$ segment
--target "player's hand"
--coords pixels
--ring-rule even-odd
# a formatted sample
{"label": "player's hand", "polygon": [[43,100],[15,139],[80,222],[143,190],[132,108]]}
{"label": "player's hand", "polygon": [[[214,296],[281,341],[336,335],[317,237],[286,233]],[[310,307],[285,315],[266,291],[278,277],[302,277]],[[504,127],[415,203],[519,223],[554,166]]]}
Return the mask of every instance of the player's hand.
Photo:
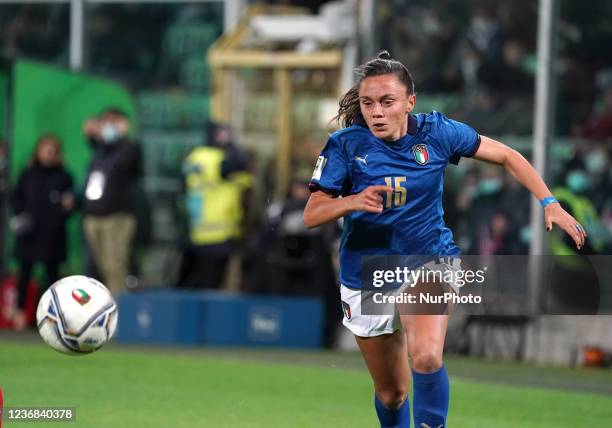
{"label": "player's hand", "polygon": [[75,204],[75,200],[74,196],[70,193],[66,192],[62,194],[61,202],[62,208],[63,206],[64,211],[68,212],[72,210],[73,209]]}
{"label": "player's hand", "polygon": [[100,125],[98,120],[94,119],[87,119],[83,124],[83,132],[86,136],[91,138],[91,137],[95,138],[99,136]]}
{"label": "player's hand", "polygon": [[393,189],[384,185],[374,185],[368,187],[361,192],[352,196],[351,211],[363,211],[375,213],[381,213],[383,210],[383,202],[382,193],[389,193],[393,191]]}
{"label": "player's hand", "polygon": [[580,250],[584,245],[587,235],[583,226],[573,217],[562,208],[559,203],[551,203],[544,208],[545,218],[546,230],[551,232],[553,224],[557,224],[562,229],[574,240],[576,247]]}

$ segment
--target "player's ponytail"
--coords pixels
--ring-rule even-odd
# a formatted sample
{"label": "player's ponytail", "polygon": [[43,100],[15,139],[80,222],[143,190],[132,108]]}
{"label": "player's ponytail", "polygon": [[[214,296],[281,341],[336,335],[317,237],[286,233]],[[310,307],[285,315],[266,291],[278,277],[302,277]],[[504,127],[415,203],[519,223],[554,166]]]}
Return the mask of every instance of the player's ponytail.
{"label": "player's ponytail", "polygon": [[348,90],[340,100],[339,105],[338,114],[331,120],[336,122],[343,127],[349,127],[354,124],[358,117],[359,114],[361,116],[359,100],[359,84],[356,84]]}
{"label": "player's ponytail", "polygon": [[400,62],[392,58],[391,54],[387,51],[383,50],[373,59],[355,69],[357,79],[357,83],[346,92],[340,100],[338,114],[331,120],[345,127],[349,127],[359,120],[361,116],[359,100],[359,87],[361,83],[365,78],[375,76],[390,74],[395,74],[402,83],[406,86],[408,95],[415,94],[415,89],[414,82],[411,74],[405,66]]}

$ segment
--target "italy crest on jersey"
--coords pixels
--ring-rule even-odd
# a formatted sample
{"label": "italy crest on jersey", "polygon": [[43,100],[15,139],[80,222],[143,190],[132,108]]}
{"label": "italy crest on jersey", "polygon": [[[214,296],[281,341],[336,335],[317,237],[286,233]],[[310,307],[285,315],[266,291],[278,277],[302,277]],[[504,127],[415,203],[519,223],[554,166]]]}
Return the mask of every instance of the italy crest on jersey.
{"label": "italy crest on jersey", "polygon": [[418,164],[423,165],[427,164],[427,163],[429,159],[429,155],[426,144],[418,144],[413,147],[413,152],[415,160]]}

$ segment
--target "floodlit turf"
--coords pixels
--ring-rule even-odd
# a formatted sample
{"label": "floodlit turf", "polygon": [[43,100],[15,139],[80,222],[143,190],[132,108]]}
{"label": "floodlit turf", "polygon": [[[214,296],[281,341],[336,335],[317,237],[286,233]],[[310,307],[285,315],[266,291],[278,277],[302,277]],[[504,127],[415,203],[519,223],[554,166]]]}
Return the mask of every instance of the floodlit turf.
{"label": "floodlit turf", "polygon": [[[64,356],[42,345],[11,343],[2,343],[0,347],[0,384],[3,390],[5,406],[73,406],[77,408],[77,422],[62,424],[69,427],[171,428],[190,427],[377,427],[371,404],[371,382],[365,370],[358,370],[239,360],[170,351],[164,352],[109,348],[84,357]],[[561,427],[612,427],[612,398],[608,395],[481,383],[454,378],[451,370],[452,400],[448,426],[452,428]],[[7,426],[23,427],[33,425],[21,423]]]}

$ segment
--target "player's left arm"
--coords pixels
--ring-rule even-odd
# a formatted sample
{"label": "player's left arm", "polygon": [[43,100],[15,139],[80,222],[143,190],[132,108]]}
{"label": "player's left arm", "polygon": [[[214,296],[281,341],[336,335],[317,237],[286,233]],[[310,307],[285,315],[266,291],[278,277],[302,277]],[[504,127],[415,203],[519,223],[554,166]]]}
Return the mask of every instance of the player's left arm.
{"label": "player's left arm", "polygon": [[[479,148],[473,156],[476,159],[503,166],[511,175],[525,187],[539,200],[552,196],[552,193],[539,174],[533,167],[520,153],[500,142],[485,136],[480,136],[481,140]],[[545,222],[547,231],[552,230],[552,225],[556,224],[568,234],[572,237],[578,249],[582,248],[587,235],[583,227],[568,213],[567,213],[558,202],[549,204],[544,208]]]}

